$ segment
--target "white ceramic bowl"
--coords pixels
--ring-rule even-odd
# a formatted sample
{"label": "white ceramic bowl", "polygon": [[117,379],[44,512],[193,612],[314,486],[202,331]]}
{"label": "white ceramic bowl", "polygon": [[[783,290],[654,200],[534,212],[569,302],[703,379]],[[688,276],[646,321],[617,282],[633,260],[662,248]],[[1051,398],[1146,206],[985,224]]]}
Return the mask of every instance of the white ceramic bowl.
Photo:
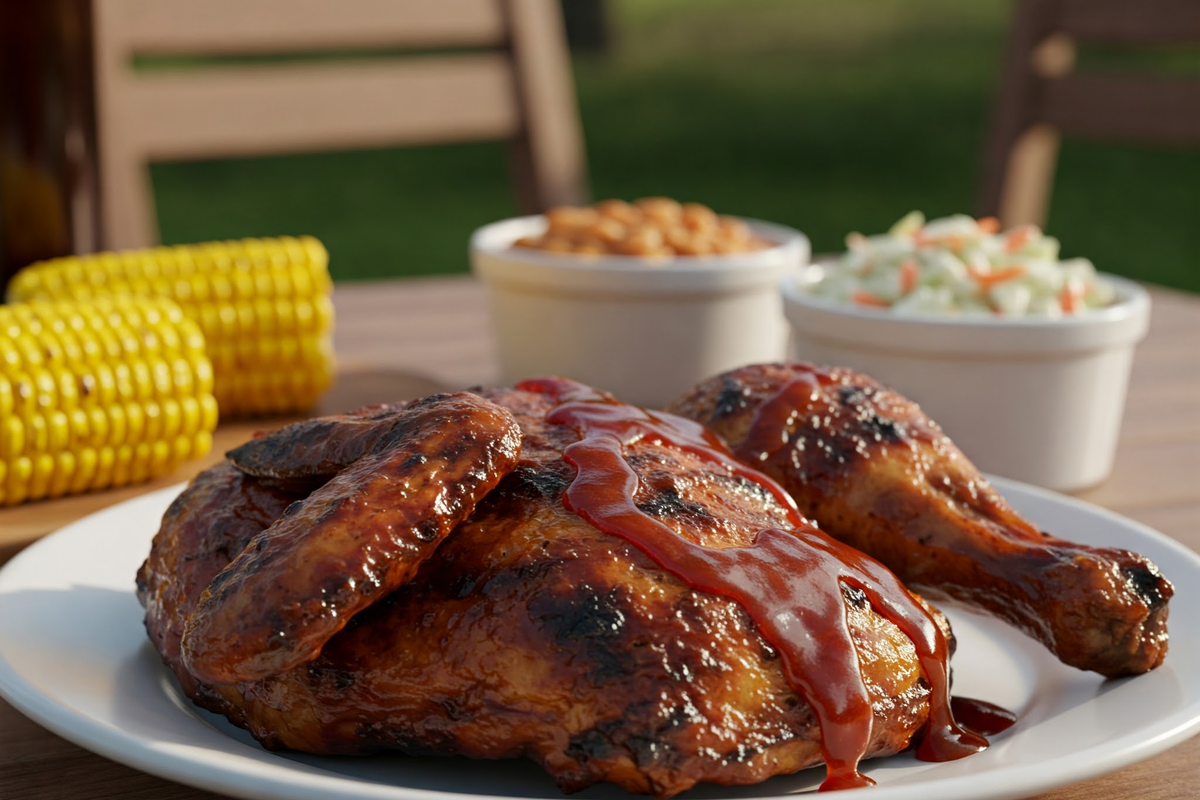
{"label": "white ceramic bowl", "polygon": [[862,371],[919,403],[981,470],[1059,490],[1077,490],[1097,484],[1111,473],[1135,344],[1143,338],[1149,325],[1149,295],[1136,283],[1111,275],[1101,276],[1115,286],[1119,299],[1113,306],[1055,320],[961,317],[906,317],[879,310],[859,308],[812,296],[802,288],[820,275],[818,266],[784,280],[785,312],[792,328],[792,356],[802,360],[847,366]]}
{"label": "white ceramic bowl", "polygon": [[778,360],[786,351],[787,330],[779,293],[782,278],[808,262],[809,243],[802,233],[782,226],[747,220],[756,235],[775,243],[774,247],[743,254],[674,258],[667,265],[655,266],[638,257],[558,254],[511,246],[519,238],[544,232],[545,218],[535,216],[505,220],[478,229],[471,237],[471,263],[474,271],[489,288],[503,382],[511,382],[537,375],[562,375],[605,389],[625,401],[649,407],[661,407],[699,381],[723,371],[749,363]]}

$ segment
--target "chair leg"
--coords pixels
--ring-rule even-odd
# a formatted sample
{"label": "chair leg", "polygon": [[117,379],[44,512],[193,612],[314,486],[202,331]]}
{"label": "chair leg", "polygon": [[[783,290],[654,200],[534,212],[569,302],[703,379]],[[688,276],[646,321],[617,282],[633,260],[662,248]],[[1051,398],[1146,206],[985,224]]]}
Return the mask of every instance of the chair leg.
{"label": "chair leg", "polygon": [[514,202],[518,212],[523,215],[530,215],[544,212],[555,204],[542,202],[538,189],[529,139],[523,130],[517,137],[509,141],[507,151],[508,169]]}
{"label": "chair leg", "polygon": [[146,165],[133,157],[109,154],[102,164],[101,180],[103,243],[105,248],[114,250],[146,247],[157,243],[155,214],[151,198],[150,179]]}
{"label": "chair leg", "polygon": [[1006,172],[997,208],[1002,225],[1006,227],[1025,224],[1045,225],[1054,178],[1061,137],[1057,129],[1045,124],[1030,126],[1013,144],[1008,154]]}
{"label": "chair leg", "polygon": [[1007,45],[1002,76],[994,107],[989,139],[986,148],[977,210],[981,216],[1000,215],[1006,180],[1010,174],[1009,162],[1013,147],[1033,123],[1033,111],[1039,77],[1036,72],[1034,55],[1040,45],[1052,32],[1059,5],[1055,0],[1019,0],[1016,6]]}
{"label": "chair leg", "polygon": [[522,112],[522,132],[511,146],[512,169],[519,205],[526,211],[540,211],[555,205],[584,203],[588,193],[583,139],[578,113],[569,57],[562,28],[561,10],[557,0],[509,0],[506,4],[517,92]]}

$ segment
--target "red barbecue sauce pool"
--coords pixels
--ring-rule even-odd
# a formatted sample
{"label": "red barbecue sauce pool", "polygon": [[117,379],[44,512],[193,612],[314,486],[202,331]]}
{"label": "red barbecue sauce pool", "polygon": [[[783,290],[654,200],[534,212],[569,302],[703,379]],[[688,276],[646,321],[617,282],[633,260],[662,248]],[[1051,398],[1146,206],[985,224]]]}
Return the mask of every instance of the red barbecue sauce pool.
{"label": "red barbecue sauce pool", "polygon": [[964,728],[984,736],[994,735],[1006,730],[1017,722],[1017,716],[1012,712],[999,706],[977,699],[955,696],[951,700],[951,707],[955,720]]}
{"label": "red barbecue sauce pool", "polygon": [[[722,444],[699,424],[670,414],[650,412],[614,400],[586,386],[565,379],[543,378],[524,381],[516,388],[548,394],[558,404],[547,417],[550,423],[573,426],[582,438],[565,449],[564,458],[578,470],[564,497],[565,507],[605,533],[630,541],[663,568],[696,589],[734,599],[748,612],[763,636],[779,651],[787,681],[813,709],[819,723],[827,775],[820,790],[862,787],[875,783],[857,770],[871,739],[873,712],[847,622],[842,583],[862,590],[875,610],[897,625],[914,644],[922,671],[930,686],[930,722],[916,756],[925,761],[950,761],[987,748],[987,740],[957,725],[950,706],[946,640],[937,625],[890,571],[869,557],[826,536],[804,519],[787,493],[770,478],[738,462]],[[624,447],[640,440],[660,442],[701,457],[765,488],[787,509],[793,531],[762,530],[750,546],[713,550],[688,541],[637,508],[633,500],[639,479],[624,458]]]}

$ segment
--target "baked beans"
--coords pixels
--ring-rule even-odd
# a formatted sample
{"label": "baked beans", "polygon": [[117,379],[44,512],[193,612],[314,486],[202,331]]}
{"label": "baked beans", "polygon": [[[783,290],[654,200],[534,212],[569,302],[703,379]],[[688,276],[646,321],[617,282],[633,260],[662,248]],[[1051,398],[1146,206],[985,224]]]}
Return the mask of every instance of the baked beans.
{"label": "baked beans", "polygon": [[624,255],[659,260],[680,256],[699,256],[748,252],[772,247],[773,243],[754,235],[748,225],[738,218],[718,215],[711,209],[699,203],[681,203],[666,197],[647,197],[631,203],[620,200],[605,200],[588,207],[557,207],[546,212],[547,230],[541,235],[520,238],[513,246],[559,253],[573,253],[583,255]]}

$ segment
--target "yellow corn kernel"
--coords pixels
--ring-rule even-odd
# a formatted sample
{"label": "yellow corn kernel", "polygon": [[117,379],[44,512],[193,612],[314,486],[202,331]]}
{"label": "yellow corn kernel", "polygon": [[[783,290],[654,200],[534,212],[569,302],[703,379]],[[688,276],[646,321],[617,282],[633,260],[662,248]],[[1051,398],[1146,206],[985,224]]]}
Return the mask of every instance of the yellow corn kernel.
{"label": "yellow corn kernel", "polygon": [[96,479],[98,460],[98,450],[93,447],[84,447],[78,452],[76,461],[75,474],[69,478],[68,492],[73,494],[85,491],[90,488],[100,488]]}
{"label": "yellow corn kernel", "polygon": [[7,462],[17,458],[25,452],[25,423],[15,415],[9,415],[0,420],[0,460]]}
{"label": "yellow corn kernel", "polygon": [[55,466],[55,457],[48,453],[42,452],[33,457],[32,472],[30,478],[28,490],[28,499],[33,500],[43,499],[48,495]]}
{"label": "yellow corn kernel", "polygon": [[5,500],[6,504],[13,505],[21,503],[29,496],[29,486],[33,470],[33,461],[27,456],[21,456],[8,462],[8,474],[6,484],[6,495]]}
{"label": "yellow corn kernel", "polygon": [[109,434],[99,446],[115,445],[128,439],[128,424],[125,406],[115,402],[105,410],[108,421],[108,428]]}
{"label": "yellow corn kernel", "polygon": [[6,375],[0,372],[0,420],[4,420],[14,413],[14,400],[13,387],[11,382]]}
{"label": "yellow corn kernel", "polygon": [[151,471],[152,445],[148,442],[144,441],[137,444],[134,448],[129,477],[130,482],[135,483],[142,482],[148,479]]}
{"label": "yellow corn kernel", "polygon": [[109,488],[113,483],[113,473],[115,458],[115,448],[108,446],[97,449],[97,462],[94,475],[94,488],[101,489]]}
{"label": "yellow corn kernel", "polygon": [[[93,433],[89,411],[82,408],[72,408],[68,414],[70,430],[69,436],[71,441],[85,446],[92,443]],[[93,410],[102,414],[97,408]]]}
{"label": "yellow corn kernel", "polygon": [[[99,298],[86,303],[37,301],[0,306],[0,503],[10,504],[141,481],[164,474],[178,464],[176,441],[184,436],[184,406],[192,408],[191,427],[186,432],[188,457],[205,454],[217,417],[217,403],[211,393],[212,373],[196,326],[169,300],[149,298]],[[122,269],[136,268],[123,262]]]}

